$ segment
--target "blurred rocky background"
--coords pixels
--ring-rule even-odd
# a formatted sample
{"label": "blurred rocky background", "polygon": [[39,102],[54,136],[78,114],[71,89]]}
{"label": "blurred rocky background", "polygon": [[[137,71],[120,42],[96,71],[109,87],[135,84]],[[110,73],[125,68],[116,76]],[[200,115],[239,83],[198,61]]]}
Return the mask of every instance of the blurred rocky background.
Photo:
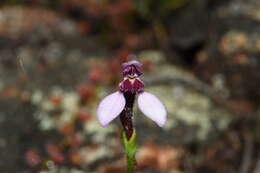
{"label": "blurred rocky background", "polygon": [[146,85],[146,90],[154,92],[165,104],[168,111],[168,122],[163,128],[159,128],[135,109],[135,121],[139,148],[137,154],[137,173],[260,173],[259,133],[260,123],[260,0],[87,0],[0,0],[0,173],[125,173],[125,161],[120,135],[121,126],[117,120],[105,128],[98,124],[95,112],[98,102],[107,94],[117,89],[118,82],[122,80],[120,64],[133,56],[143,63],[144,74],[142,78]]}

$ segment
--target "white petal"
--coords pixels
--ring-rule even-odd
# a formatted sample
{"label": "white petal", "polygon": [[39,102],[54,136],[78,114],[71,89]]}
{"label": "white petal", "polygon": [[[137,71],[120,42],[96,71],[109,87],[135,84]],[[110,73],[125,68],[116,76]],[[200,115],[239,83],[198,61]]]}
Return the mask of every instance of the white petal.
{"label": "white petal", "polygon": [[106,126],[108,124],[120,114],[124,108],[126,102],[124,96],[122,92],[117,91],[105,97],[100,103],[97,109],[97,114],[99,121],[102,126]]}
{"label": "white petal", "polygon": [[159,126],[163,126],[165,124],[166,120],[166,116],[167,114],[166,110],[164,106],[158,98],[152,94],[146,92],[142,92],[144,93],[139,94],[138,99],[138,105],[140,110],[149,118],[156,122]]}

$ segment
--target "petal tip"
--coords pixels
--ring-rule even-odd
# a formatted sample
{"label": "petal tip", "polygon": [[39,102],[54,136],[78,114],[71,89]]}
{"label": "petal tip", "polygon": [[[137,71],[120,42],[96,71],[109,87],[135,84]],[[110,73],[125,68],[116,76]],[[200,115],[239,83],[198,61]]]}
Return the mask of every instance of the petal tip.
{"label": "petal tip", "polygon": [[104,127],[108,125],[110,122],[111,120],[112,122],[112,119],[108,119],[103,116],[103,114],[98,111],[97,110],[97,115],[99,124]]}
{"label": "petal tip", "polygon": [[158,126],[163,127],[166,123],[166,119],[162,120],[158,122],[157,121]]}
{"label": "petal tip", "polygon": [[104,127],[108,125],[110,123],[99,121],[100,125]]}

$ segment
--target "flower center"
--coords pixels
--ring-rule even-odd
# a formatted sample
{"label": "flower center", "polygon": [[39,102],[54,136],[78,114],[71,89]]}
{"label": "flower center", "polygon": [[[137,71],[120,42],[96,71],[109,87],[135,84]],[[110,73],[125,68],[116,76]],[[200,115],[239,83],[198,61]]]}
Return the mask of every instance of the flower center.
{"label": "flower center", "polygon": [[119,90],[124,93],[128,92],[133,93],[138,93],[143,92],[144,86],[143,82],[138,78],[134,77],[136,78],[131,79],[127,77],[127,78],[124,79],[119,85]]}

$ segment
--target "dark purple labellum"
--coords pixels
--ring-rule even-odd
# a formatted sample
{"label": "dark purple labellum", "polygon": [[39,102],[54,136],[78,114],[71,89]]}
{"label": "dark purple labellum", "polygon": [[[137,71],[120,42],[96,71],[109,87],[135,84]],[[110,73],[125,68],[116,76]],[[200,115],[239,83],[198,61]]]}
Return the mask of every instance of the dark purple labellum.
{"label": "dark purple labellum", "polygon": [[133,124],[132,120],[133,114],[133,108],[135,96],[135,94],[129,92],[125,92],[124,94],[125,100],[126,98],[126,103],[125,107],[121,113],[120,114],[120,119],[124,130],[127,138],[129,140],[131,137],[133,133]]}

